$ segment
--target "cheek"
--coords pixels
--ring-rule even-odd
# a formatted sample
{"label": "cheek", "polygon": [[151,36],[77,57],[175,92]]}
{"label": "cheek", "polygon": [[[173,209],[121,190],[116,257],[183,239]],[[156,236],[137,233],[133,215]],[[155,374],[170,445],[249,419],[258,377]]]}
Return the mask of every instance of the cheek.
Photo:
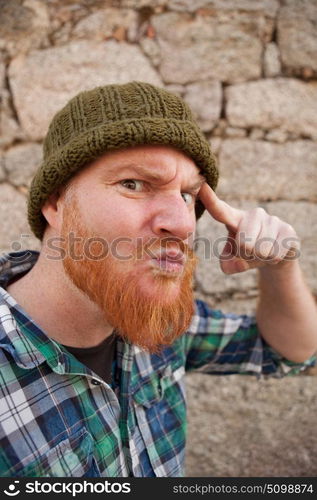
{"label": "cheek", "polygon": [[121,199],[112,201],[103,199],[102,202],[90,200],[90,209],[86,210],[85,222],[89,230],[96,235],[107,240],[112,255],[117,258],[123,260],[129,260],[129,256],[133,255],[137,241],[145,231],[145,217],[146,211],[140,207],[136,206],[135,200],[127,200]]}

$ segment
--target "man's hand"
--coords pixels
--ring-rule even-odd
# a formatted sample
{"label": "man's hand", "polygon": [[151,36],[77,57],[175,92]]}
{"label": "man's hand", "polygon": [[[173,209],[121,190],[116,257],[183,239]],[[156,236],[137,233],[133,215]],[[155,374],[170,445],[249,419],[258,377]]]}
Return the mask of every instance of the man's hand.
{"label": "man's hand", "polygon": [[275,216],[269,215],[264,209],[259,207],[247,211],[234,208],[219,198],[207,183],[204,183],[199,193],[199,198],[211,216],[216,220],[224,224],[228,231],[228,238],[220,256],[220,265],[223,272],[227,274],[232,274],[245,271],[249,269],[273,265],[279,268],[298,257],[300,248],[300,241],[293,227]]}

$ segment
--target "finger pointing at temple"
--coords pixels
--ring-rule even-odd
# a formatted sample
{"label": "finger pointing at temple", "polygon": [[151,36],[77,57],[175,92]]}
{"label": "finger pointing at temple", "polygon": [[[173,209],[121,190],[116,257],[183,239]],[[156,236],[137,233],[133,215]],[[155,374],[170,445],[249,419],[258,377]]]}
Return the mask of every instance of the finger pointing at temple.
{"label": "finger pointing at temple", "polygon": [[199,192],[199,198],[211,216],[216,220],[226,225],[228,229],[234,232],[237,231],[239,224],[243,217],[244,211],[239,209],[234,208],[219,198],[209,185],[205,182],[202,186]]}

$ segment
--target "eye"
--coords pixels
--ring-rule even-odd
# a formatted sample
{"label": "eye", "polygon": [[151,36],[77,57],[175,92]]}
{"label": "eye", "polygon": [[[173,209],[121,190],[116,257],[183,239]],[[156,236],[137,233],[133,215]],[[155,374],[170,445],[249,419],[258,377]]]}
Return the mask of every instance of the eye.
{"label": "eye", "polygon": [[121,185],[126,188],[133,191],[141,191],[141,190],[143,186],[143,181],[132,179],[128,179],[121,181]]}
{"label": "eye", "polygon": [[193,203],[194,203],[195,196],[192,194],[188,193],[184,192],[186,193],[181,193],[181,195],[183,198],[186,204],[189,205]]}

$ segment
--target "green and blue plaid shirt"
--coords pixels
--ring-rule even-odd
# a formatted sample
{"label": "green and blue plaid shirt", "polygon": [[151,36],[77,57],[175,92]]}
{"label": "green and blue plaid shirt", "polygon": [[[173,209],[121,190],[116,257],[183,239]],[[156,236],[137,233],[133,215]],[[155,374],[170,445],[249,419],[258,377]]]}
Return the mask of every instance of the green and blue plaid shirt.
{"label": "green and blue plaid shirt", "polygon": [[225,314],[218,310],[212,310],[206,303],[197,300],[195,312],[189,330],[171,346],[167,347],[158,355],[153,355],[118,338],[117,342],[114,384],[110,386],[55,341],[47,337],[26,313],[6,291],[5,287],[11,279],[28,271],[36,261],[39,253],[30,251],[13,253],[0,258],[0,370],[0,476],[29,477],[58,477],[183,476],[183,469],[186,426],[186,407],[184,376],[186,371],[197,370],[212,374],[245,374],[281,376],[295,374],[316,362],[315,357],[302,364],[296,364],[283,358],[265,343],[258,331],[254,316]]}

